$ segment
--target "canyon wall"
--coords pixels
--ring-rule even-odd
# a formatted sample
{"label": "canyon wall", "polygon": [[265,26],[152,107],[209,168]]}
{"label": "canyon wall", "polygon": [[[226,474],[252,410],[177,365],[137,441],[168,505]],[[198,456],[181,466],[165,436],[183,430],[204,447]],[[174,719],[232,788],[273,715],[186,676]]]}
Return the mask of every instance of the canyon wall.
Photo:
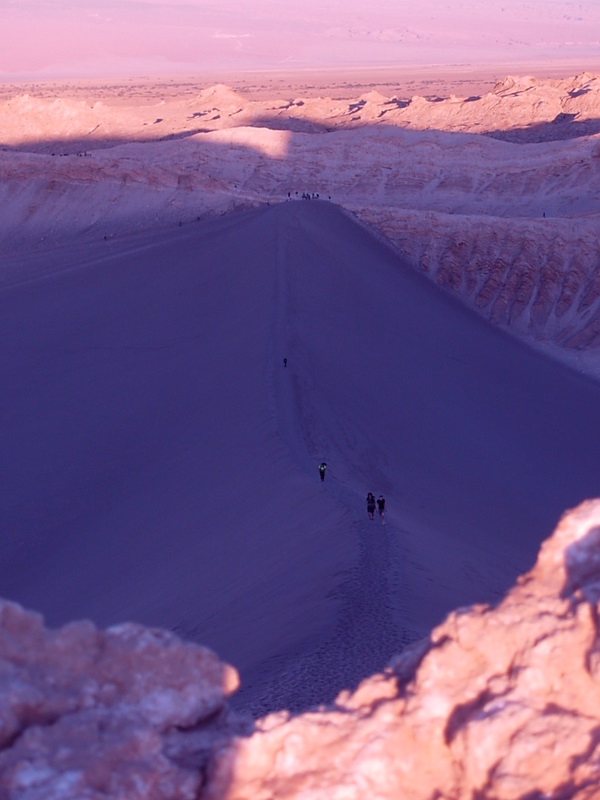
{"label": "canyon wall", "polygon": [[479,217],[374,208],[362,208],[356,211],[357,217],[383,235],[408,262],[428,275],[440,286],[458,295],[491,322],[539,341],[552,342],[570,350],[594,349],[600,345],[600,251],[597,234],[597,220],[588,218],[527,219],[483,216]]}

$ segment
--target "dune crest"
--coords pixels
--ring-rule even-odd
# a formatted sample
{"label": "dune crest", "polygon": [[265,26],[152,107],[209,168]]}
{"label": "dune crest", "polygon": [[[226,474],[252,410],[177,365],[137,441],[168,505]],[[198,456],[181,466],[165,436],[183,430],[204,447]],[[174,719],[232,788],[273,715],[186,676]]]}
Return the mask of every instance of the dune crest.
{"label": "dune crest", "polygon": [[[586,75],[557,83],[511,78],[480,98],[386,98],[362,91],[356,100],[296,99],[244,102],[223,85],[186,100],[159,99],[135,106],[26,97],[12,103],[0,152],[2,391],[3,592],[22,603],[0,605],[1,702],[0,793],[22,800],[256,798],[447,798],[562,796],[592,800],[598,784],[597,604],[599,503],[587,503],[565,518],[531,570],[505,593],[532,562],[541,540],[563,509],[597,494],[600,386],[487,324],[486,319],[558,353],[590,357],[579,365],[597,375],[600,334],[598,135],[594,106],[599,79]],[[367,489],[387,495],[385,524],[364,514]],[[22,607],[41,608],[52,626],[78,616],[95,620],[51,631]],[[179,641],[173,633],[209,646],[241,672],[239,692],[236,673],[206,649]],[[233,713],[240,708],[262,719],[255,728]],[[124,617],[148,624],[108,627]],[[322,459],[329,463],[326,482],[316,472]]]}
{"label": "dune crest", "polygon": [[0,166],[4,248],[9,250],[83,234],[111,238],[127,230],[191,221],[203,216],[311,195],[333,199],[381,234],[409,260],[488,319],[530,339],[553,346],[568,361],[577,352],[577,367],[600,375],[595,354],[600,343],[600,309],[594,271],[600,255],[596,234],[600,209],[597,186],[600,169],[600,78],[587,72],[557,81],[510,75],[481,97],[385,97],[378,89],[360,93],[356,100],[317,97],[253,100],[223,83],[209,86],[190,98],[156,97],[128,106],[125,98],[53,99],[22,95],[0,102],[3,124]]}

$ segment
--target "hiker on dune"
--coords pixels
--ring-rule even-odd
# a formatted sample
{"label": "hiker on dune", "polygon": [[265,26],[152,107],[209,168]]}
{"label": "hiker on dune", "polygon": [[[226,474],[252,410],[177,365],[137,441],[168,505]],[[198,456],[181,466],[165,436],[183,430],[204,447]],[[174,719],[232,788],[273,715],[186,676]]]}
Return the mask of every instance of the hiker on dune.
{"label": "hiker on dune", "polygon": [[375,497],[372,492],[369,492],[367,496],[367,510],[370,521],[374,519],[375,506],[376,504]]}
{"label": "hiker on dune", "polygon": [[377,500],[377,507],[380,518],[382,522],[384,522],[385,499],[381,493]]}

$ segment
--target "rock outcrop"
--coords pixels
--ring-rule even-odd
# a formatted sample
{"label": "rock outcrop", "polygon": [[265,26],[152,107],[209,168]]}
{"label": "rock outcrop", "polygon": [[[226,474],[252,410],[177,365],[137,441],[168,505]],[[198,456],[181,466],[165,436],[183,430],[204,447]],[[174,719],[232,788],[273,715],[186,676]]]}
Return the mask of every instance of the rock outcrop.
{"label": "rock outcrop", "polygon": [[128,800],[195,800],[205,781],[209,753],[222,738],[236,728],[225,712],[225,697],[237,687],[237,673],[205,648],[181,641],[172,634],[127,623],[100,633],[90,622],[73,623],[57,631],[46,630],[40,616],[27,612],[15,604],[2,601],[0,605],[0,797],[26,800],[97,800],[109,798]]}
{"label": "rock outcrop", "polygon": [[449,800],[540,798],[591,800],[600,794],[600,641],[598,627],[598,602],[600,598],[600,501],[586,503],[562,519],[553,537],[543,545],[537,562],[496,609],[485,606],[457,610],[425,640],[410,647],[394,660],[388,671],[365,681],[353,695],[340,694],[334,707],[290,718],[280,714],[265,718],[252,738],[240,740],[223,755],[207,796],[231,800],[293,798],[308,800],[354,800],[369,797],[410,800],[444,799]]}
{"label": "rock outcrop", "polygon": [[173,635],[126,624],[100,633],[89,623],[75,623],[57,631],[45,630],[39,617],[5,601],[0,607],[0,796],[9,800],[99,800],[105,798],[192,800],[272,800],[279,798],[350,800],[368,797],[393,800],[451,800],[537,798],[595,800],[600,792],[600,642],[598,619],[600,596],[600,500],[587,502],[563,517],[553,536],[543,544],[535,568],[523,576],[497,607],[479,606],[456,610],[426,639],[411,646],[394,659],[388,670],[365,681],[354,694],[342,693],[334,705],[294,717],[282,712],[259,721],[254,733],[226,710],[225,696],[236,687],[236,673],[203,648],[178,641]]}
{"label": "rock outcrop", "polygon": [[600,77],[589,72],[560,80],[539,80],[530,76],[509,76],[481,96],[463,97],[418,96],[388,97],[375,90],[367,91],[352,100],[308,96],[286,99],[252,100],[224,85],[208,87],[185,99],[131,104],[121,98],[117,106],[111,102],[75,100],[68,96],[38,97],[31,93],[41,88],[32,86],[28,94],[20,87],[3,91],[0,106],[3,122],[0,144],[37,152],[57,151],[58,143],[69,152],[102,148],[126,141],[153,141],[234,127],[249,126],[318,133],[370,126],[402,128],[415,131],[434,130],[457,133],[481,133],[511,142],[524,143],[556,141],[599,133]]}

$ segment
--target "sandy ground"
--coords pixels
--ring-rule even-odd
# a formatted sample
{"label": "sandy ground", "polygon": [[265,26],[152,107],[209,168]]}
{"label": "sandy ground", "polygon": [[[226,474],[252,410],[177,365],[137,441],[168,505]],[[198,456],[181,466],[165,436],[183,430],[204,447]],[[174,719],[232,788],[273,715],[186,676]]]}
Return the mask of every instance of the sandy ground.
{"label": "sandy ground", "polygon": [[[330,699],[379,668],[408,642],[422,636],[451,609],[472,602],[495,602],[532,563],[538,547],[565,508],[599,492],[600,387],[496,330],[412,270],[337,207],[320,201],[282,204],[182,226],[45,252],[45,273],[34,258],[12,256],[10,265],[21,277],[0,290],[0,356],[4,367],[0,399],[0,456],[3,556],[0,566],[0,594],[42,611],[52,626],[86,616],[103,626],[128,619],[169,628],[210,646],[242,672],[242,690],[234,703],[257,714],[277,708],[301,709]],[[364,499],[368,490],[387,496],[386,525],[367,519]],[[316,467],[323,458],[329,465],[323,484]]]}
{"label": "sandy ground", "polygon": [[[327,701],[375,671],[407,643],[423,636],[449,611],[465,604],[496,601],[532,563],[538,548],[564,510],[599,492],[600,387],[485,322],[422,276],[336,206],[325,201],[278,203],[263,170],[255,169],[244,139],[244,158],[212,157],[210,173],[223,169],[223,185],[273,204],[208,219],[166,210],[166,195],[150,193],[144,181],[156,171],[158,186],[183,164],[175,141],[162,150],[143,145],[153,157],[124,160],[140,190],[121,199],[125,205],[156,203],[156,226],[135,232],[93,229],[57,245],[32,238],[22,208],[56,232],[82,210],[117,202],[109,187],[94,195],[89,170],[114,153],[63,161],[73,171],[64,205],[36,203],[35,182],[21,172],[7,190],[4,223],[14,211],[26,242],[4,254],[0,279],[0,356],[4,370],[0,400],[0,525],[4,546],[0,567],[0,594],[43,612],[52,626],[86,616],[103,626],[129,619],[170,629],[211,647],[241,671],[242,689],[233,703],[258,715],[277,708],[301,709]],[[534,72],[525,64],[482,70],[464,67],[440,70],[227,74],[188,78],[2,85],[0,99],[26,93],[132,107],[195,98],[201,89],[220,81],[253,99],[296,96],[357,97],[375,87],[386,96],[468,96],[484,92],[510,72]],[[306,165],[294,175],[301,189],[321,158],[324,175],[340,174],[344,190],[371,196],[372,183],[357,187],[321,148],[307,146]],[[387,497],[386,525],[367,519],[364,501],[368,490]],[[286,132],[249,130],[249,144],[275,147]],[[536,70],[537,78],[575,74],[575,65],[555,64]],[[215,190],[196,163],[201,197]],[[368,149],[374,172],[385,159],[371,143]],[[330,466],[321,484],[316,467],[323,458]],[[113,165],[119,187],[130,179]],[[514,214],[514,188],[505,194]],[[518,194],[530,214],[533,200]],[[25,170],[39,156],[24,155]],[[422,164],[434,163],[425,149]],[[486,147],[508,147],[485,139]]]}

